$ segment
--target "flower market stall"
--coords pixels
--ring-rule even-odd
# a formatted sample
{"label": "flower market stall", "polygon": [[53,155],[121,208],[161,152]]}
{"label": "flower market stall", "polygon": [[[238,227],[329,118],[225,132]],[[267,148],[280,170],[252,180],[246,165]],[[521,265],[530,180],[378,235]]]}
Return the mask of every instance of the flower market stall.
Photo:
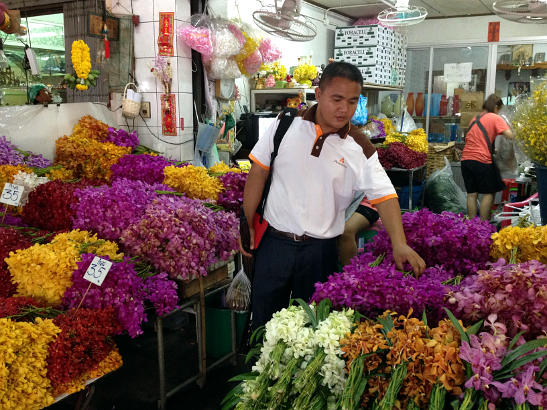
{"label": "flower market stall", "polygon": [[238,221],[233,211],[240,207],[246,175],[237,169],[219,165],[210,170],[172,161],[140,145],[137,134],[113,128],[90,116],[84,116],[75,125],[71,134],[57,139],[54,162],[19,148],[3,136],[0,140],[0,184],[4,186],[0,232],[0,344],[1,368],[0,408],[5,409],[40,409],[67,395],[81,390],[92,381],[120,367],[123,363],[113,337],[124,334],[133,339],[143,333],[142,324],[152,318],[157,326],[161,397],[165,405],[165,386],[162,317],[182,308],[193,307],[198,317],[196,321],[200,359],[199,373],[193,380],[205,378],[205,366],[203,300],[205,294],[226,288],[229,282],[227,265],[237,247]]}
{"label": "flower market stall", "polygon": [[254,347],[247,358],[253,362],[252,372],[231,379],[238,383],[223,401],[223,408],[250,409],[255,408],[326,409],[541,409],[547,405],[546,371],[547,367],[547,268],[545,264],[545,226],[524,228],[508,227],[498,232],[488,223],[447,212],[437,215],[425,209],[403,214],[403,223],[409,244],[425,258],[428,267],[423,275],[416,277],[410,272],[396,269],[387,233],[383,229],[371,242],[364,253],[355,257],[340,273],[334,273],[325,283],[318,283],[310,304],[302,300],[276,313],[264,328],[257,329],[253,337]]}

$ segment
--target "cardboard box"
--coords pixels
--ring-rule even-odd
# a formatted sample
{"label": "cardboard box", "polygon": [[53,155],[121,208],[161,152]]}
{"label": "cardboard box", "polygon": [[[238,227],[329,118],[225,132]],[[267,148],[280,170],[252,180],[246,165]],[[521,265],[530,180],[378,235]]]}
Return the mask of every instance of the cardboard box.
{"label": "cardboard box", "polygon": [[484,101],[484,92],[465,92],[460,94],[460,111],[463,116],[463,113],[476,113],[481,111]]}
{"label": "cardboard box", "polygon": [[471,121],[476,115],[480,114],[481,110],[476,112],[462,112],[461,115],[460,124],[460,128],[467,129]]}

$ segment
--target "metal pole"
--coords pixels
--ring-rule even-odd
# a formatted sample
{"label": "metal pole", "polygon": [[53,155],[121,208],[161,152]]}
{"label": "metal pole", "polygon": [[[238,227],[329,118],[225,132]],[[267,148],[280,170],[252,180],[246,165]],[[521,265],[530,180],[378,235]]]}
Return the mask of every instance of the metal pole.
{"label": "metal pole", "polygon": [[157,316],[155,325],[156,325],[158,352],[159,379],[160,397],[158,401],[158,409],[164,410],[166,405],[166,384],[164,354],[164,347],[163,326],[161,317]]}

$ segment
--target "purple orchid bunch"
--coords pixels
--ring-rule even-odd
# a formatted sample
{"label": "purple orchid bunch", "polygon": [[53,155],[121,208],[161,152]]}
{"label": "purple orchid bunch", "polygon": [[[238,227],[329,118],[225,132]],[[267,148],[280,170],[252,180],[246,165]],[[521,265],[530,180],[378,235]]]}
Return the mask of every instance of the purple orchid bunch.
{"label": "purple orchid bunch", "polygon": [[35,168],[46,168],[52,165],[51,161],[45,158],[40,154],[36,154],[20,150],[4,136],[0,136],[0,165],[24,165]]}
{"label": "purple orchid bunch", "polygon": [[462,283],[461,289],[453,294],[449,300],[453,304],[452,308],[460,318],[469,321],[474,321],[486,317],[491,313],[495,313],[499,321],[505,325],[508,330],[507,334],[511,337],[520,332],[525,332],[526,337],[535,337],[544,333],[547,328],[547,266],[537,261],[532,261],[516,264],[508,264],[501,258],[499,261],[491,265],[490,269],[478,271],[476,275],[468,276]]}
{"label": "purple orchid bunch", "polygon": [[373,118],[372,117],[371,122],[375,125],[376,131],[371,137],[371,139],[374,139],[385,138],[386,136],[384,123],[381,121]]}
{"label": "purple orchid bunch", "polygon": [[541,377],[540,368],[541,360],[547,353],[547,349],[541,346],[547,345],[547,339],[537,339],[527,343],[521,335],[516,335],[510,343],[506,334],[507,329],[504,324],[497,321],[497,315],[492,313],[484,323],[489,330],[478,335],[473,334],[469,335],[469,341],[465,340],[461,344],[459,357],[467,363],[470,377],[465,384],[465,388],[482,392],[485,398],[493,405],[505,399],[513,400],[519,406],[525,403],[538,406],[547,404],[547,392],[537,380]]}
{"label": "purple orchid bunch", "polygon": [[[143,333],[140,325],[147,320],[144,303],[147,295],[146,289],[142,280],[137,274],[129,258],[124,257],[123,261],[114,263],[101,286],[90,286],[90,282],[83,278],[89,266],[96,255],[92,254],[81,254],[82,260],[77,263],[78,267],[73,273],[72,279],[73,283],[71,287],[66,290],[62,302],[64,307],[68,309],[77,307],[81,303],[81,307],[93,309],[100,309],[110,307],[115,309],[119,323],[129,334],[133,338]],[[102,256],[101,258],[109,260],[109,256]]]}
{"label": "purple orchid bunch", "polygon": [[164,315],[171,312],[177,308],[178,298],[177,289],[177,285],[174,281],[170,280],[167,273],[163,272],[162,273],[149,277],[145,280],[146,298],[152,303],[157,315]]}
{"label": "purple orchid bunch", "polygon": [[217,204],[228,210],[234,212],[238,213],[243,201],[243,193],[248,174],[246,173],[239,173],[229,172],[220,176],[219,179],[225,189],[219,194]]}
{"label": "purple orchid bunch", "polygon": [[109,126],[107,137],[101,142],[109,142],[122,147],[131,147],[132,150],[134,150],[138,147],[140,143],[137,134],[136,130],[130,133],[129,133],[123,129],[116,129]]}
{"label": "purple orchid bunch", "polygon": [[233,213],[220,211],[215,212],[203,205],[202,201],[181,197],[176,197],[169,195],[163,195],[152,202],[146,209],[143,217],[138,221],[124,230],[121,236],[121,242],[129,254],[141,257],[150,262],[159,272],[167,272],[171,278],[185,280],[207,275],[207,268],[219,258],[225,259],[231,251],[237,249],[238,227],[238,222]]}
{"label": "purple orchid bunch", "polygon": [[[112,174],[111,181],[121,178],[132,180],[137,180],[145,182],[149,184],[159,184],[163,183],[164,177],[163,171],[165,167],[175,165],[173,161],[167,159],[161,156],[155,156],[147,154],[140,155],[124,155],[116,164],[112,165],[111,170]],[[184,164],[175,166],[186,166]]]}
{"label": "purple orchid bunch", "polygon": [[428,267],[422,276],[416,277],[397,270],[393,260],[384,260],[378,266],[375,262],[376,258],[372,253],[365,253],[356,257],[345,267],[343,272],[332,274],[326,282],[315,284],[315,292],[311,300],[319,303],[322,299],[330,298],[334,307],[340,309],[346,307],[351,308],[369,317],[373,317],[387,310],[398,312],[407,312],[412,308],[415,315],[420,316],[425,309],[430,323],[437,323],[445,314],[443,308],[447,306],[446,295],[458,288],[452,285],[444,285],[443,282],[450,279],[451,275],[440,267]]}
{"label": "purple orchid bunch", "polygon": [[[485,269],[489,260],[489,252],[492,241],[491,236],[495,231],[495,227],[488,223],[477,218],[469,220],[462,215],[446,212],[436,214],[426,209],[413,212],[408,212],[402,215],[402,219],[408,245],[416,251],[425,261],[427,266],[442,266],[444,270],[453,276],[474,274],[480,269]],[[376,257],[384,253],[388,259],[392,259],[392,246],[387,232],[383,230],[375,236],[370,248]]]}
{"label": "purple orchid bunch", "polygon": [[145,182],[129,180],[121,178],[115,180],[110,187],[106,185],[98,187],[89,187],[75,191],[75,196],[78,200],[72,205],[75,212],[73,220],[73,228],[94,231],[102,238],[110,240],[118,240],[124,230],[134,223],[138,222],[145,212],[146,207],[159,196],[155,190],[172,191],[170,187],[160,184],[149,185]]}

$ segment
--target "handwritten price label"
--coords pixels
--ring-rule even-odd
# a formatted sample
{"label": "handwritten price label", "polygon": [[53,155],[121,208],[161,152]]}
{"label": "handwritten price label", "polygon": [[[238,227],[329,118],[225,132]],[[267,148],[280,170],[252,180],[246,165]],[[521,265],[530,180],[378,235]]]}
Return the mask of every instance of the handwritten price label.
{"label": "handwritten price label", "polygon": [[87,270],[84,276],[84,279],[98,286],[101,286],[107,275],[112,266],[112,262],[101,258],[96,255]]}
{"label": "handwritten price label", "polygon": [[24,190],[24,186],[15,185],[7,182],[4,186],[1,197],[0,198],[0,202],[7,205],[19,206],[22,196]]}

